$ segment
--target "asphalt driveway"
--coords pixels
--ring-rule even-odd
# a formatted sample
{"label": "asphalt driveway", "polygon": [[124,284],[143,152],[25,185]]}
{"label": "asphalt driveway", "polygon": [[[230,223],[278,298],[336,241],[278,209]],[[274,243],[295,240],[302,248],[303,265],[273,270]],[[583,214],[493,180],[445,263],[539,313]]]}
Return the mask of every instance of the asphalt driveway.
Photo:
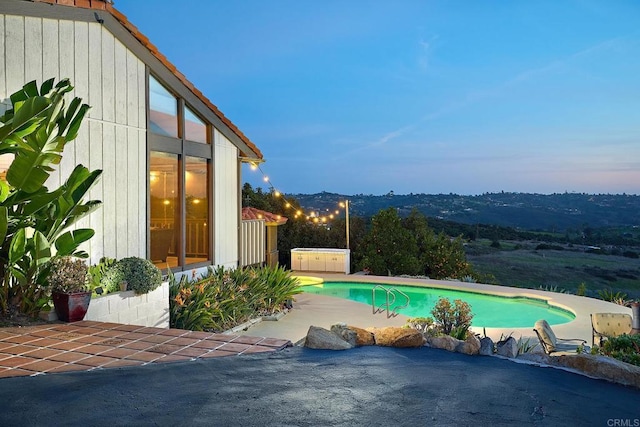
{"label": "asphalt driveway", "polygon": [[194,361],[2,379],[0,383],[0,425],[84,425],[88,426],[143,425],[284,426],[361,426],[502,425],[640,425],[640,390],[614,384],[555,369],[519,364],[491,357],[468,356],[429,348],[411,349],[396,349],[369,347],[340,352],[312,350],[295,347],[274,353],[228,357]]}

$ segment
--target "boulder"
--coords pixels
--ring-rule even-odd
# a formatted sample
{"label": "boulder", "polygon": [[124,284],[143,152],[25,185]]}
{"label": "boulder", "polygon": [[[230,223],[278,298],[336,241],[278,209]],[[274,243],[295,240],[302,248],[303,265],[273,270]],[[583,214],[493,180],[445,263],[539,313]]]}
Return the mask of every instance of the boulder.
{"label": "boulder", "polygon": [[339,323],[331,326],[331,332],[337,335],[350,344],[355,347],[357,344],[357,333],[346,325],[346,323]]}
{"label": "boulder", "polygon": [[368,330],[374,333],[375,342],[377,345],[391,347],[401,348],[420,347],[424,345],[425,341],[423,334],[421,332],[411,328],[391,327],[386,327],[384,328],[373,328]]}
{"label": "boulder", "polygon": [[479,353],[481,345],[480,341],[476,335],[469,333],[465,341],[461,341],[456,347],[455,351],[459,353],[470,355],[476,355]]}
{"label": "boulder", "polygon": [[429,337],[427,341],[428,345],[434,348],[443,349],[447,350],[452,352],[456,350],[457,346],[464,342],[448,335],[442,335],[444,336]]}
{"label": "boulder", "polygon": [[480,340],[480,347],[479,354],[489,356],[493,355],[494,349],[494,344],[491,338],[489,337],[485,337]]}
{"label": "boulder", "polygon": [[350,349],[355,347],[336,334],[323,328],[314,326],[310,326],[306,337],[304,346],[309,348],[316,349],[341,350]]}
{"label": "boulder", "polygon": [[375,341],[374,334],[362,328],[357,327],[349,325],[348,328],[356,333],[356,346],[366,346],[375,345]]}
{"label": "boulder", "polygon": [[518,354],[518,344],[515,338],[509,337],[505,340],[497,342],[497,349],[496,353],[499,355],[510,358],[515,358]]}
{"label": "boulder", "polygon": [[603,379],[621,384],[640,388],[640,367],[623,362],[614,358],[600,355],[579,354],[573,355],[564,355],[554,356],[549,358],[554,365],[577,370],[591,377]]}

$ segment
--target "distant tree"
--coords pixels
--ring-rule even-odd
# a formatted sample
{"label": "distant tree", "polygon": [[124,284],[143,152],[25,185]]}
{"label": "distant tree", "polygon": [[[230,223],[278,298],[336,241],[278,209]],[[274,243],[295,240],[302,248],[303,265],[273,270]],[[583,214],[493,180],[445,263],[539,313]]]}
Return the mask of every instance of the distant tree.
{"label": "distant tree", "polygon": [[414,207],[409,216],[402,221],[403,227],[409,231],[415,238],[419,253],[423,253],[427,251],[433,243],[435,234],[433,230],[429,226],[426,216],[421,213]]}
{"label": "distant tree", "polygon": [[415,208],[411,213],[403,222],[403,226],[415,237],[418,248],[418,252],[417,256],[420,262],[421,268],[421,273],[435,279],[454,278],[462,278],[466,276],[474,276],[471,266],[466,260],[462,239],[451,239],[446,233],[440,232],[437,236],[434,231],[430,228],[426,217]]}
{"label": "distant tree", "polygon": [[360,265],[361,269],[367,269],[374,275],[391,275],[406,274],[415,275],[420,272],[420,261],[417,256],[418,248],[415,237],[403,226],[395,208],[388,208],[379,212],[371,219],[371,229],[365,237],[360,250],[363,255]]}
{"label": "distant tree", "polygon": [[460,237],[453,239],[441,232],[435,239],[432,245],[425,254],[426,274],[431,278],[438,279],[453,278],[460,279],[466,276],[475,276],[471,265],[467,262],[462,239]]}

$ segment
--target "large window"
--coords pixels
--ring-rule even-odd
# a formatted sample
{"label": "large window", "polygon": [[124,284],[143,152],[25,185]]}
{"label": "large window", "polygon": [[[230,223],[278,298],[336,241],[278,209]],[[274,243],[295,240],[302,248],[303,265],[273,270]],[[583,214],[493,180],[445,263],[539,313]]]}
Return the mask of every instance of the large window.
{"label": "large window", "polygon": [[185,238],[187,257],[194,258],[204,258],[206,261],[209,254],[209,226],[208,222],[209,214],[209,194],[208,181],[209,183],[208,162],[204,159],[188,156],[187,155],[186,160],[185,183],[186,207],[186,234]]}
{"label": "large window", "polygon": [[157,81],[154,77],[150,76],[149,79],[150,128],[153,133],[178,138],[178,101],[168,90]]}
{"label": "large window", "polygon": [[204,121],[199,118],[192,110],[185,106],[185,139],[191,141],[203,143],[208,143],[207,131],[207,127]]}
{"label": "large window", "polygon": [[213,146],[210,142],[210,126],[192,109],[186,106],[185,100],[175,96],[155,78],[149,76],[149,190],[150,212],[149,239],[150,248],[149,257],[159,268],[171,268],[174,272],[200,265],[210,264],[212,257],[211,205],[212,201],[211,164],[213,157]]}
{"label": "large window", "polygon": [[179,239],[180,224],[179,173],[179,160],[178,155],[151,151],[150,156],[150,253],[149,259],[161,265],[177,266],[179,253],[176,243]]}

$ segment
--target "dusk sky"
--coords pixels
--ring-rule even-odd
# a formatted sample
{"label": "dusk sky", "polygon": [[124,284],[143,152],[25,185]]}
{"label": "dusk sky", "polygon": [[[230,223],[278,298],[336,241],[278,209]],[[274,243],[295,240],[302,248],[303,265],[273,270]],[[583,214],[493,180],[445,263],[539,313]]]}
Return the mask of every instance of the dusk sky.
{"label": "dusk sky", "polygon": [[[326,191],[344,194],[427,193],[477,194],[504,191],[548,193],[569,192],[640,194],[640,1],[508,1],[244,0],[240,1],[194,0],[116,0],[115,6],[154,43],[165,56],[261,149],[266,161],[261,167],[276,189],[288,194]],[[260,173],[244,169],[243,180],[266,188]]]}

